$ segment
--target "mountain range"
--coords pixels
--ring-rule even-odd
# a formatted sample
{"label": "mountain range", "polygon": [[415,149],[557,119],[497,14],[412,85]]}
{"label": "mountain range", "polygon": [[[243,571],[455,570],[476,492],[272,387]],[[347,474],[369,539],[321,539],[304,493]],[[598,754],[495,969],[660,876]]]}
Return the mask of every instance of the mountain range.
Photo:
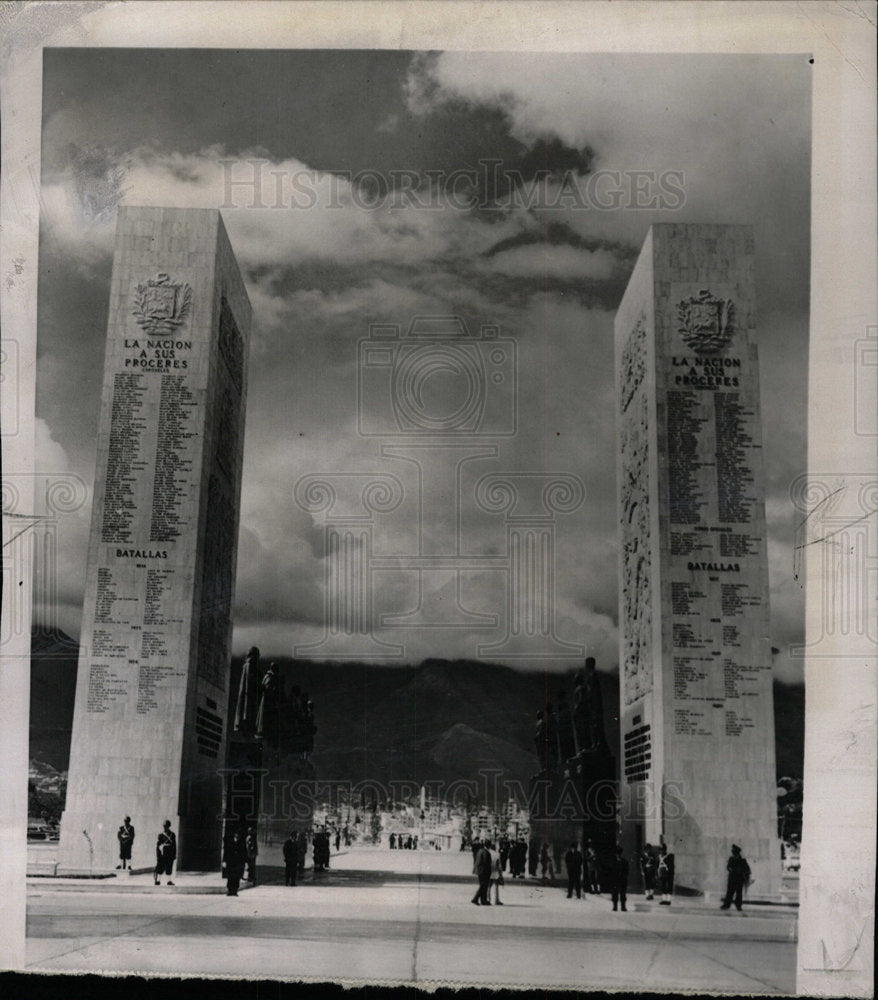
{"label": "mountain range", "polygon": [[[286,690],[297,684],[314,701],[317,730],[312,761],[319,779],[333,781],[411,782],[483,781],[483,772],[499,772],[497,780],[518,780],[524,787],[537,768],[533,739],[536,711],[563,688],[571,697],[573,670],[566,674],[525,673],[497,664],[458,660],[428,659],[415,666],[378,666],[355,663],[325,663],[276,657],[274,661]],[[35,634],[32,644],[30,708],[30,757],[63,772],[68,768],[77,666],[77,646],[67,635]],[[778,777],[803,775],[804,686],[774,683]],[[612,674],[599,674],[609,746],[618,748],[618,678]],[[229,690],[229,718],[233,715],[242,661],[234,659]]]}

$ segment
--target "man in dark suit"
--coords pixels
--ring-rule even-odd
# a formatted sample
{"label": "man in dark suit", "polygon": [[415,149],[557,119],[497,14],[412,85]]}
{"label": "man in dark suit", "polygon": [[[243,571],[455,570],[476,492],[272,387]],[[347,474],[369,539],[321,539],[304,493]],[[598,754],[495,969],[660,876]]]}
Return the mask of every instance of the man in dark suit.
{"label": "man in dark suit", "polygon": [[581,852],[579,851],[577,843],[573,842],[564,855],[564,861],[567,872],[567,899],[571,898],[574,890],[578,899],[581,899],[582,885],[581,878],[583,862],[583,857]]}
{"label": "man in dark suit", "polygon": [[222,862],[223,868],[223,876],[227,882],[227,896],[237,896],[241,880],[243,878],[245,865],[247,861],[247,852],[242,831],[238,827],[228,832],[224,842]]}
{"label": "man in dark suit", "polygon": [[742,897],[744,887],[749,884],[751,873],[749,865],[742,855],[740,846],[733,843],[727,865],[728,880],[727,885],[727,890],[721,909],[729,909],[733,900],[737,910],[742,911]]}
{"label": "man in dark suit", "polygon": [[491,905],[488,896],[492,872],[492,858],[486,844],[480,844],[475,859],[475,871],[480,886],[471,901],[474,905]]}
{"label": "man in dark suit", "polygon": [[623,849],[620,845],[615,848],[615,856],[610,866],[611,874],[611,889],[613,910],[616,911],[618,904],[621,904],[621,911],[626,913],[627,887],[629,872],[629,862],[623,857]]}
{"label": "man in dark suit", "polygon": [[507,837],[504,835],[499,839],[498,846],[501,870],[505,872],[508,858],[510,853],[510,843]]}
{"label": "man in dark suit", "polygon": [[247,878],[251,883],[256,884],[256,868],[258,852],[258,842],[255,828],[249,827],[244,840],[247,860]]}
{"label": "man in dark suit", "polygon": [[285,886],[296,886],[296,877],[298,865],[298,849],[296,835],[295,831],[291,831],[289,836],[283,845],[283,855],[285,866]]}

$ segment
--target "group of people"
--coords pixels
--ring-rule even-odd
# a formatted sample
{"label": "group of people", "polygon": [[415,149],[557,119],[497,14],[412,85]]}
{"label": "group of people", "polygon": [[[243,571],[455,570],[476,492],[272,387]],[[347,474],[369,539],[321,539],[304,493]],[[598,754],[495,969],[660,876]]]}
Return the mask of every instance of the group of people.
{"label": "group of people", "polygon": [[255,885],[257,879],[256,862],[258,854],[258,841],[255,828],[250,827],[245,830],[238,825],[229,829],[224,840],[222,862],[222,872],[227,884],[227,896],[236,896],[246,869],[247,880]]}
{"label": "group of people", "polygon": [[[598,859],[598,854],[590,838],[581,852],[576,846],[581,858],[580,870],[581,874],[580,879],[586,893],[593,894],[601,894],[601,866]],[[544,883],[555,879],[560,863],[548,842],[544,841],[539,847],[538,853],[534,859],[532,874],[536,877],[537,873],[536,868],[539,867],[539,876]],[[567,853],[565,854],[564,860],[566,868]]]}
{"label": "group of people", "polygon": [[324,828],[316,831],[313,835],[312,843],[313,853],[313,866],[315,872],[321,872],[327,870],[330,864],[331,844],[329,832]]}
{"label": "group of people", "polygon": [[[498,838],[497,843],[499,870],[505,874],[508,865],[511,878],[525,878],[528,850],[527,841],[522,837],[515,839],[511,839],[504,835]],[[478,837],[471,839],[464,837],[461,841],[460,850],[464,851],[469,847],[473,855],[474,863],[479,850],[487,840],[483,841]]]}
{"label": "group of people", "polygon": [[[575,891],[576,898],[581,898],[582,893],[601,895],[601,881],[597,853],[590,839],[584,851],[580,851],[578,842],[572,842],[563,859],[567,873],[567,895],[570,899]],[[541,863],[544,874],[551,862],[547,844],[544,842],[541,852]],[[543,862],[543,854],[549,855],[547,862]],[[614,883],[619,880],[614,877],[609,880]]]}
{"label": "group of people", "polygon": [[[256,861],[258,854],[258,841],[255,828],[251,827],[245,830],[238,825],[229,829],[223,845],[223,876],[227,881],[227,896],[236,896],[246,871],[247,881],[254,885],[257,881]],[[296,886],[298,875],[304,872],[308,845],[308,836],[304,830],[292,830],[282,846],[285,873],[284,884],[289,887]],[[329,869],[331,849],[331,839],[329,831],[325,827],[314,832],[312,839],[313,864],[315,873]],[[337,851],[341,841],[341,831],[337,830],[335,836]]]}
{"label": "group of people", "polygon": [[614,855],[605,865],[603,875],[599,874],[596,853],[590,841],[585,854],[579,850],[579,843],[573,842],[563,857],[567,873],[567,898],[572,898],[574,891],[577,899],[582,898],[582,872],[585,867],[587,879],[585,891],[600,895],[602,886],[610,890],[613,910],[626,911],[627,889],[629,874],[629,864],[620,845],[615,848]]}
{"label": "group of people", "polygon": [[[584,856],[578,845],[574,841],[563,857],[567,873],[567,899],[575,893],[578,899],[582,894],[582,874],[585,869],[587,879],[585,890],[599,895],[602,889],[610,891],[613,910],[626,911],[629,864],[620,845],[615,848],[614,856],[599,867],[597,855],[590,843]],[[656,893],[661,896],[659,905],[670,906],[674,892],[675,856],[664,842],[656,849],[648,842],[638,856],[646,900],[654,900]],[[733,843],[727,865],[727,890],[720,908],[727,910],[734,904],[737,910],[742,910],[743,891],[752,881],[750,868],[739,845]],[[547,851],[547,845],[543,844],[543,851]]]}
{"label": "group of people", "polygon": [[399,849],[418,850],[418,835],[407,835],[404,837],[402,833],[398,834],[392,833],[389,836],[389,849]]}
{"label": "group of people", "polygon": [[304,830],[296,831],[292,830],[282,847],[285,870],[285,886],[296,886],[298,874],[304,872],[307,849],[307,836]]}
{"label": "group of people", "polygon": [[[513,879],[518,878],[525,879],[528,850],[528,846],[526,841],[522,836],[516,840],[511,841],[508,846],[508,861],[510,869],[510,874]],[[504,855],[503,847],[501,840],[500,855],[502,870],[505,870],[507,858]]]}
{"label": "group of people", "polygon": [[653,900],[657,891],[661,896],[660,905],[671,906],[671,900],[674,890],[675,862],[674,855],[663,842],[657,850],[648,842],[641,851],[639,859],[646,900]]}
{"label": "group of people", "polygon": [[[171,878],[177,855],[177,847],[176,836],[172,829],[170,820],[165,820],[156,842],[156,862],[153,872],[154,885],[159,885],[163,876],[167,877],[167,884],[173,887],[174,883]],[[136,832],[129,815],[125,817],[117,832],[120,863],[116,866],[116,870],[128,870],[130,875],[132,871],[131,859]]]}
{"label": "group of people", "polygon": [[[583,892],[600,895],[602,889],[610,891],[613,910],[626,911],[629,864],[620,845],[616,847],[612,858],[600,865],[596,850],[589,839],[583,853],[576,841],[571,843],[563,858],[567,876],[567,898],[582,898]],[[508,862],[511,878],[524,878],[529,847],[523,837],[513,841],[504,836],[499,839],[497,856],[492,858],[493,843],[477,839],[472,840],[473,872],[478,878],[478,888],[471,902],[477,905],[491,905],[488,892],[494,882],[494,905],[503,905],[499,895]],[[236,826],[229,829],[224,840],[222,862],[228,896],[236,896],[246,870],[247,880],[255,885],[257,880],[258,839],[255,828]],[[653,900],[658,892],[661,905],[670,906],[674,890],[675,858],[664,842],[656,849],[647,842],[638,856],[646,900]],[[751,870],[739,845],[733,843],[727,865],[727,890],[720,908],[727,910],[733,905],[741,912],[744,890],[752,881]],[[166,820],[156,842],[156,863],[153,875],[155,885],[160,885],[163,875],[173,887],[172,874],[177,855],[177,842],[170,820]],[[291,831],[283,846],[286,886],[296,886],[297,874],[304,871],[308,837],[304,830]],[[314,832],[312,840],[314,872],[329,869],[331,846],[330,834],[325,827]],[[120,855],[118,870],[130,869],[135,830],[127,815],[117,833]],[[546,841],[540,847],[539,860],[543,881],[555,878],[553,855]],[[391,833],[389,843],[391,849],[417,849],[418,836]],[[335,830],[336,851],[340,848],[341,830]]]}
{"label": "group of people", "polygon": [[494,896],[493,905],[503,905],[499,891],[504,882],[503,873],[499,853],[495,859],[491,854],[492,845],[490,841],[482,842],[476,839],[473,843],[474,864],[473,868],[478,880],[478,887],[471,901],[475,905],[487,906],[492,904],[489,896],[492,880],[494,887]]}

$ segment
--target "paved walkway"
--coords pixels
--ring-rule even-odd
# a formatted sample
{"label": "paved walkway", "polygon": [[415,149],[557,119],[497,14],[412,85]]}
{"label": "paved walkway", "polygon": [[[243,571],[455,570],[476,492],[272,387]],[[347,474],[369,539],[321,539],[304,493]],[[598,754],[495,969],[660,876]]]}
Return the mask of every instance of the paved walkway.
{"label": "paved walkway", "polygon": [[325,980],[526,985],[545,988],[727,991],[737,993],[793,993],[795,985],[795,910],[754,907],[739,914],[691,904],[614,914],[606,896],[568,900],[560,887],[544,887],[535,880],[505,882],[502,907],[478,908],[469,903],[475,887],[467,854],[360,850],[334,856],[328,873],[309,873],[297,888],[284,888],[276,847],[262,850],[261,884],[232,899],[203,892],[205,888],[224,890],[218,875],[177,875],[175,887],[152,887],[150,875],[88,883],[39,879],[29,881],[28,968],[58,971],[96,970]]}

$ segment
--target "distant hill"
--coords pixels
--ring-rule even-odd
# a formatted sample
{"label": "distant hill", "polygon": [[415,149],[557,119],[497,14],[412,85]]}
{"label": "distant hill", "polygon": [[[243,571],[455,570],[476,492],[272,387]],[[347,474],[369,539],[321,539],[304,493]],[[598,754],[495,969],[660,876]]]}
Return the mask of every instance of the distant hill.
{"label": "distant hill", "polygon": [[[458,661],[427,660],[417,666],[392,667],[345,663],[319,663],[274,657],[284,687],[296,685],[308,692],[315,703],[317,731],[312,762],[320,779],[342,781],[408,782],[478,780],[480,769],[500,769],[504,777],[526,783],[538,767],[533,748],[534,716],[545,696],[544,676],[523,674],[499,665]],[[232,664],[229,707],[231,717],[239,682],[241,661]]]}
{"label": "distant hill", "polygon": [[77,675],[78,646],[69,636],[60,632],[54,635],[36,632],[32,635],[31,652],[30,715],[29,726],[30,748],[29,758],[38,760],[59,772],[65,772],[68,767]]}
{"label": "distant hill", "polygon": [[775,680],[774,686],[775,718],[776,769],[779,778],[786,776],[796,778],[803,778],[804,751],[805,689],[804,684],[785,684]]}
{"label": "distant hill", "polygon": [[[430,659],[416,666],[389,667],[349,663],[323,663],[275,657],[284,686],[299,685],[315,701],[317,732],[312,762],[320,779],[357,782],[369,779],[383,783],[470,780],[479,781],[479,770],[500,769],[499,780],[518,780],[525,785],[537,766],[533,750],[534,717],[547,696],[554,699],[561,687],[572,693],[572,669],[567,675],[524,673],[492,663]],[[68,768],[77,664],[76,646],[64,635],[34,638],[32,647],[30,738],[30,757],[62,772]],[[775,683],[777,776],[801,777],[803,768],[804,686]],[[618,683],[615,675],[600,674],[609,746],[618,747]],[[235,659],[229,691],[229,712],[233,711],[242,661]]]}

